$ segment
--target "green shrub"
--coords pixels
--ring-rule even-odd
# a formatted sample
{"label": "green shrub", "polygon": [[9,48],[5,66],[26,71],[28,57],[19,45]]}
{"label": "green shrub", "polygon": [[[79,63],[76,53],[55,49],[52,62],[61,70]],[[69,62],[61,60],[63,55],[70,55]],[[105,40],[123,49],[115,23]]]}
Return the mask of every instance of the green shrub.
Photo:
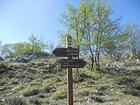
{"label": "green shrub", "polygon": [[88,96],[90,92],[91,93],[92,93],[96,90],[95,89],[91,87],[92,88],[84,88],[78,89],[75,93],[76,96],[83,96],[81,97],[85,96]]}
{"label": "green shrub", "polygon": [[26,97],[36,95],[40,93],[41,91],[41,85],[36,84],[38,85],[31,85],[30,83],[30,85],[23,87],[25,86],[22,86],[16,89],[16,92],[25,96]]}
{"label": "green shrub", "polygon": [[6,57],[12,57],[19,56],[27,54],[33,54],[39,56],[44,56],[42,57],[47,56],[48,56],[48,53],[47,53],[43,51],[46,45],[45,46],[44,42],[39,39],[38,36],[36,36],[32,34],[33,35],[29,36],[29,42],[23,42],[12,44],[4,44],[2,50],[2,55]]}
{"label": "green shrub", "polygon": [[1,79],[0,84],[0,86],[2,86],[8,82],[9,82],[9,79],[5,77],[6,78]]}
{"label": "green shrub", "polygon": [[40,78],[32,82],[27,86],[20,86],[14,91],[16,92],[23,95],[27,97],[28,96],[38,95],[41,91],[49,92],[50,86],[51,86],[57,81],[55,79],[51,79],[43,80]]}
{"label": "green shrub", "polygon": [[49,92],[50,90],[50,86],[52,86],[56,81],[53,79],[46,79],[48,80],[44,80],[42,84],[42,86],[45,92]]}
{"label": "green shrub", "polygon": [[13,97],[7,98],[7,104],[10,105],[27,105],[26,102],[25,98],[23,97],[15,96],[11,96]]}
{"label": "green shrub", "polygon": [[56,92],[54,94],[53,93],[51,97],[57,100],[66,98],[67,96],[67,85],[63,85],[59,87],[58,87]]}
{"label": "green shrub", "polygon": [[98,76],[97,75],[96,71],[92,71],[86,68],[84,68],[83,71],[83,76],[91,78],[95,78],[94,79]]}
{"label": "green shrub", "polygon": [[29,101],[31,104],[36,105],[42,105],[41,100],[38,100],[40,99],[33,97],[35,98],[31,98]]}
{"label": "green shrub", "polygon": [[2,62],[0,62],[0,68],[8,68],[8,63]]}

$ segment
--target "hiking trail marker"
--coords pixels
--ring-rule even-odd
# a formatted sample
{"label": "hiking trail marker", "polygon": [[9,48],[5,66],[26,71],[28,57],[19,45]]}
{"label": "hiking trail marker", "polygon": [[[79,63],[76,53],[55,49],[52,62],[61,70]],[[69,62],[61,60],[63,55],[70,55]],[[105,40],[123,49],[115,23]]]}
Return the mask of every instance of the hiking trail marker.
{"label": "hiking trail marker", "polygon": [[67,91],[68,105],[73,105],[73,81],[72,72],[72,68],[83,68],[86,64],[86,62],[82,59],[71,59],[74,57],[78,57],[79,55],[79,49],[70,47],[72,46],[72,38],[71,36],[67,36],[67,41],[66,39],[67,46],[66,44],[67,48],[56,48],[52,53],[57,57],[68,57],[68,59],[61,59],[61,68],[65,68],[69,69],[67,71],[68,78],[67,76],[68,80]]}
{"label": "hiking trail marker", "polygon": [[55,56],[60,57],[66,57],[70,56],[77,57],[79,54],[79,49],[75,48],[57,48],[52,52]]}
{"label": "hiking trail marker", "polygon": [[86,62],[82,59],[61,59],[61,67],[64,68],[83,68],[86,64]]}

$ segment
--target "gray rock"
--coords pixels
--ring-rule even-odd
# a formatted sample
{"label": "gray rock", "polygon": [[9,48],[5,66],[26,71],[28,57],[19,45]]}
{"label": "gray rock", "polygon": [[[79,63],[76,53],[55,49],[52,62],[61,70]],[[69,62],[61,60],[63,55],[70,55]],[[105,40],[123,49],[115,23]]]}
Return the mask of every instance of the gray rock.
{"label": "gray rock", "polygon": [[0,73],[4,73],[7,72],[7,69],[3,68],[0,68]]}
{"label": "gray rock", "polygon": [[13,62],[20,62],[25,63],[29,62],[34,59],[36,59],[38,58],[34,55],[25,55],[23,56],[19,56],[14,59]]}
{"label": "gray rock", "polygon": [[3,62],[13,62],[14,58],[4,58]]}
{"label": "gray rock", "polygon": [[92,102],[92,101],[96,102],[101,103],[106,101],[106,96],[104,95],[99,95],[95,93],[89,93],[89,95],[87,99],[87,102]]}
{"label": "gray rock", "polygon": [[0,74],[3,73],[7,73],[11,70],[7,68],[2,67],[4,68],[0,68]]}
{"label": "gray rock", "polygon": [[127,66],[126,68],[125,64],[121,63],[123,64],[120,64],[116,65],[115,69],[118,71],[121,71],[119,72],[127,70]]}
{"label": "gray rock", "polygon": [[46,64],[47,68],[53,68],[57,65],[55,64],[47,64],[47,66]]}
{"label": "gray rock", "polygon": [[3,61],[4,60],[0,55],[0,61]]}

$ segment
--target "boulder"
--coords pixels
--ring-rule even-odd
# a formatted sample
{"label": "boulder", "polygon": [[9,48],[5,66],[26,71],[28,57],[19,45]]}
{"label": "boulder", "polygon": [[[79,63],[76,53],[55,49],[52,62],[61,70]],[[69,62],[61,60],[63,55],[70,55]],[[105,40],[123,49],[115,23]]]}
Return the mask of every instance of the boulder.
{"label": "boulder", "polygon": [[136,59],[135,62],[136,65],[140,65],[140,60],[138,59]]}
{"label": "boulder", "polygon": [[120,64],[116,65],[115,69],[118,71],[120,71],[127,70],[127,66],[126,68],[125,64],[121,63],[123,64]]}
{"label": "boulder", "polygon": [[14,60],[14,58],[6,58],[2,61],[7,62],[13,62]]}
{"label": "boulder", "polygon": [[3,67],[1,68],[0,69],[0,74],[3,73],[7,73],[13,70],[11,68]]}
{"label": "boulder", "polygon": [[34,55],[25,55],[23,56],[19,56],[14,59],[13,62],[19,62],[26,63],[31,61],[32,60],[36,59],[38,58]]}
{"label": "boulder", "polygon": [[8,69],[6,68],[0,68],[0,74],[3,73],[7,73],[8,71]]}

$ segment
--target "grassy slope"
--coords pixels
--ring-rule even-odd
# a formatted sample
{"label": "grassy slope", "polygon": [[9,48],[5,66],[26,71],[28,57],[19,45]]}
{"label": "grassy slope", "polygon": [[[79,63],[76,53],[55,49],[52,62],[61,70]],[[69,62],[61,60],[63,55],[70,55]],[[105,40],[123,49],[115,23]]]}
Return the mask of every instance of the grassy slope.
{"label": "grassy slope", "polygon": [[[25,64],[23,63],[9,63],[7,66],[12,69],[7,73],[1,73],[0,76],[0,96],[1,102],[0,100],[0,105],[7,105],[8,102],[12,104],[8,104],[10,105],[17,105],[13,103],[23,102],[21,101],[26,102],[27,105],[49,105],[50,103],[54,105],[54,104],[59,105],[66,105],[67,100],[66,96],[67,92],[67,81],[66,70],[62,70],[59,68],[50,69],[50,70],[46,68],[46,64],[50,63],[50,61],[44,60],[39,60],[41,61],[37,61]],[[110,72],[113,70],[105,70],[95,71],[91,72],[88,68],[80,69],[80,75],[81,76],[77,75],[75,68],[73,71],[74,71],[73,75],[74,81],[74,99],[75,105],[130,105],[140,105],[140,68],[135,68],[137,67],[132,68],[132,67],[127,71],[122,73],[118,73]],[[51,62],[54,62],[54,60],[52,61],[51,59]]]}

